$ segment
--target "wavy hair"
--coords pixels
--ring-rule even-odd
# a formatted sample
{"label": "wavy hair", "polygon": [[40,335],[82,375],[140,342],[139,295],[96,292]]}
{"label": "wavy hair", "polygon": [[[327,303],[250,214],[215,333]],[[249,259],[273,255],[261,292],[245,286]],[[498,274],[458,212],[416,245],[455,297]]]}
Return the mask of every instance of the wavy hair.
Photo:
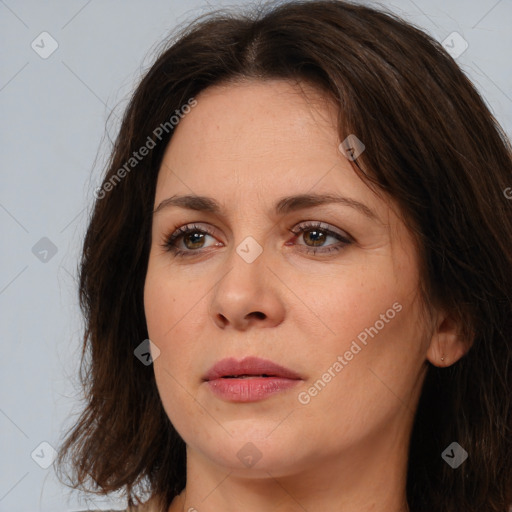
{"label": "wavy hair", "polygon": [[[173,132],[168,119],[208,86],[248,79],[280,79],[313,84],[339,105],[338,131],[341,140],[354,133],[367,146],[354,168],[364,182],[394,199],[420,250],[422,292],[431,307],[446,307],[460,321],[460,331],[470,349],[457,363],[442,369],[429,364],[411,436],[407,480],[407,497],[411,512],[506,512],[512,501],[512,202],[512,149],[509,141],[474,86],[443,47],[424,32],[391,13],[338,0],[303,1],[298,0],[245,11],[221,11],[199,17],[168,40],[136,88],[125,111],[89,221],[79,265],[79,299],[85,321],[80,376],[87,403],[76,424],[69,429],[59,449],[57,465],[59,475],[65,470],[73,486],[99,495],[121,490],[133,506],[146,491],[166,508],[187,483],[185,445],[163,410],[152,367],[141,364],[133,352],[148,336],[143,303],[143,291],[151,241],[152,211],[158,173],[164,152]],[[455,440],[470,454],[457,470],[447,465],[440,455]],[[149,146],[149,137],[156,144],[134,166],[131,159],[142,146]]]}

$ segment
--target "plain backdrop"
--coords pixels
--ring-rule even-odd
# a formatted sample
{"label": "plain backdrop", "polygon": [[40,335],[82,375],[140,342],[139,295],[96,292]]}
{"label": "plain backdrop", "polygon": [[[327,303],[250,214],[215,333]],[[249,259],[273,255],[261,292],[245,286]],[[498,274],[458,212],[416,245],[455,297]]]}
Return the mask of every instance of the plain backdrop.
{"label": "plain backdrop", "polygon": [[[0,377],[0,512],[62,512],[90,508],[123,508],[124,499],[101,499],[70,491],[57,480],[52,469],[52,447],[57,447],[65,428],[74,423],[81,406],[77,376],[83,324],[77,304],[76,269],[81,244],[93,199],[93,191],[100,183],[109,142],[116,134],[119,117],[140,74],[151,64],[156,46],[176,26],[212,8],[232,5],[221,1],[177,0],[52,0],[0,0],[0,31],[1,45],[0,98],[1,164],[0,217],[2,247],[0,257],[1,370]],[[508,0],[385,0],[380,3],[426,31],[458,52],[457,62],[474,83],[510,138],[512,131],[512,30],[512,3]]]}

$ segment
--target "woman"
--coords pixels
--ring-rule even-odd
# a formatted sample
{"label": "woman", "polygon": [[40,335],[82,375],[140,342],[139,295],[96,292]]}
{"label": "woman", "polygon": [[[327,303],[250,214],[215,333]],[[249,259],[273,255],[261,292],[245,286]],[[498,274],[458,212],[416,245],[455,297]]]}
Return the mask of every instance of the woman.
{"label": "woman", "polygon": [[508,140],[469,80],[437,42],[394,16],[362,6],[330,0],[285,3],[253,16],[228,14],[205,17],[189,27],[163,52],[141,81],[128,106],[86,235],[81,264],[80,297],[87,324],[84,340],[84,383],[89,403],[60,448],[59,465],[71,456],[72,486],[101,494],[124,490],[130,510],[169,511],[387,511],[506,512],[512,501],[511,383],[512,353],[512,205],[506,192],[512,183],[512,153]]}

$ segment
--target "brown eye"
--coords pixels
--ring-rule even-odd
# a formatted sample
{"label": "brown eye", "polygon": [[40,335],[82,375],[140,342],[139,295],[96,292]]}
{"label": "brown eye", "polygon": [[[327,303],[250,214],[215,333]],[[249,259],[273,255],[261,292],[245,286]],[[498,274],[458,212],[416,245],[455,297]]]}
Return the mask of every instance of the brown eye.
{"label": "brown eye", "polygon": [[[290,230],[299,240],[301,239],[306,243],[297,245],[305,247],[306,252],[310,252],[314,254],[318,253],[322,253],[326,254],[334,251],[338,251],[351,244],[352,240],[348,235],[336,232],[325,225],[321,223],[310,222],[299,225],[294,230]],[[339,241],[338,244],[325,245],[329,237]]]}
{"label": "brown eye", "polygon": [[[178,257],[183,257],[195,255],[200,253],[202,249],[209,246],[205,246],[205,237],[213,237],[213,234],[206,228],[201,228],[195,225],[186,225],[166,237],[162,245],[165,250],[172,253]],[[184,249],[179,247],[180,243]]]}

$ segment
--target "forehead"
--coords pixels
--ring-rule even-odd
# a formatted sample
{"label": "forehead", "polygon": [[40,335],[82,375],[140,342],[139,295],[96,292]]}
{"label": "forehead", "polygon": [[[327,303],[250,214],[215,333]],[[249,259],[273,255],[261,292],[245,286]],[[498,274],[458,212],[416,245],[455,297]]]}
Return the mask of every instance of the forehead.
{"label": "forehead", "polygon": [[[364,184],[338,148],[340,142],[337,125],[338,110],[335,105],[325,94],[309,85],[274,80],[233,83],[207,88],[196,97],[197,105],[181,119],[165,152],[158,178],[155,206],[171,194],[192,194],[218,197],[219,201],[233,204],[233,198],[260,204],[267,209],[276,198],[294,194],[315,193],[324,194],[337,193],[375,203],[375,194]],[[382,214],[387,206],[378,204]]]}
{"label": "forehead", "polygon": [[[182,156],[180,149],[187,151],[187,159],[196,158],[204,160],[208,157],[214,157],[215,161],[222,160],[232,163],[258,158],[267,159],[272,155],[278,158],[293,157],[299,150],[301,158],[311,156],[336,143],[337,135],[334,105],[312,87],[305,84],[300,86],[284,81],[253,81],[209,87],[197,96],[197,106],[181,120],[176,129],[168,149],[177,156]],[[305,144],[310,140],[314,140],[317,145]],[[322,147],[318,148],[318,142],[322,142]],[[293,150],[292,154],[286,154]]]}

